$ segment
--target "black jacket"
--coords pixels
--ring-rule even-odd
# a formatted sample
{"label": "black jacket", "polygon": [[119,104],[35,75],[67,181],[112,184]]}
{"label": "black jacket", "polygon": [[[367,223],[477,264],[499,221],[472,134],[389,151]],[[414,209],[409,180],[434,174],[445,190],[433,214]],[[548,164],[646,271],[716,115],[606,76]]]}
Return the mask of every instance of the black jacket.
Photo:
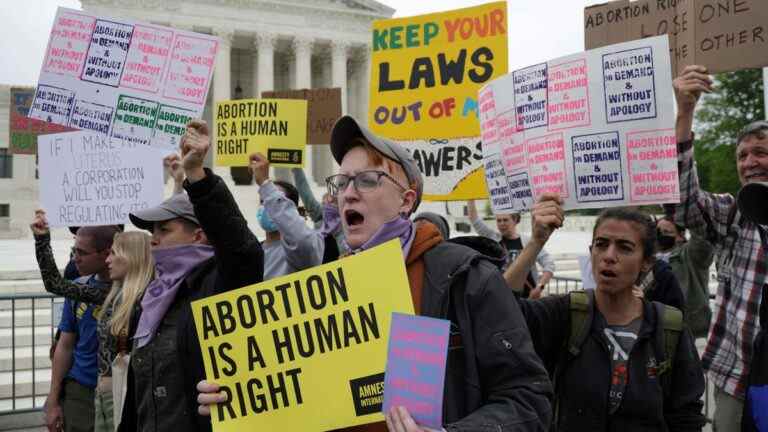
{"label": "black jacket", "polygon": [[652,271],[653,281],[649,287],[645,290],[645,298],[649,301],[656,301],[676,308],[682,311],[685,310],[685,299],[679,282],[670,264],[660,259],[656,259]]}
{"label": "black jacket", "polygon": [[545,431],[549,427],[551,412],[549,400],[553,392],[546,371],[534,350],[530,335],[518,305],[498,270],[498,262],[468,247],[449,242],[442,242],[423,253],[425,272],[421,303],[421,315],[451,320],[451,337],[446,370],[444,402],[444,422],[446,431]]}
{"label": "black jacket", "polygon": [[[196,384],[205,377],[203,361],[190,305],[192,301],[259,282],[263,280],[263,252],[260,242],[249,229],[234,199],[221,178],[206,169],[206,178],[193,184],[186,182],[184,186],[193,204],[195,213],[215,253],[214,257],[199,265],[185,280],[152,341],[142,348],[133,350],[128,378],[128,388],[119,431],[160,431],[211,431],[210,418],[197,415]],[[132,325],[134,329],[139,317],[135,313]]]}
{"label": "black jacket", "polygon": [[[703,372],[692,336],[686,327],[680,336],[672,368],[666,378],[655,376],[656,364],[664,355],[662,327],[652,303],[644,300],[643,319],[637,340],[630,354],[628,366],[628,380],[621,406],[613,415],[609,415],[608,397],[612,371],[607,339],[604,335],[604,320],[596,318],[595,302],[591,302],[588,321],[591,325],[590,333],[581,346],[581,351],[575,358],[565,351],[570,334],[570,299],[568,295],[550,296],[540,300],[521,300],[521,307],[525,315],[536,349],[553,377],[555,388],[556,423],[553,429],[560,432],[583,431],[598,432],[669,431],[700,431],[705,423],[701,399],[705,386]],[[668,394],[664,396],[660,379],[669,379]]]}

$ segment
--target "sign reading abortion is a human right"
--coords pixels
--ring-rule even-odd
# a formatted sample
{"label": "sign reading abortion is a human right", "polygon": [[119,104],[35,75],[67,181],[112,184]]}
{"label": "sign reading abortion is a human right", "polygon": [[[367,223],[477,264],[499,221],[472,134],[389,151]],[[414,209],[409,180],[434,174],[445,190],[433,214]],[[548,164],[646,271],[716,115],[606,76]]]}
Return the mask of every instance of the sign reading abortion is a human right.
{"label": "sign reading abortion is a human right", "polygon": [[392,312],[413,314],[413,305],[399,240],[393,240],[374,248],[340,260],[243,288],[192,302],[192,309],[205,365],[206,379],[217,382],[229,400],[211,408],[214,432],[238,432],[248,430],[321,432],[383,420],[381,413],[387,349]]}

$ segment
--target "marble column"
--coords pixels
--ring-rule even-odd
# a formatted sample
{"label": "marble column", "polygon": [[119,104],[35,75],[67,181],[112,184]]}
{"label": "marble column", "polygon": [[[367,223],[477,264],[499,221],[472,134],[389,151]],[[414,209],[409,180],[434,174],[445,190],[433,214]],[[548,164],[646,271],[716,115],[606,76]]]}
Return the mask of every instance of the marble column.
{"label": "marble column", "polygon": [[[349,113],[348,64],[351,45],[348,41],[331,41],[331,87],[337,87],[341,89],[341,112],[344,116]],[[337,166],[327,146],[318,146],[315,156],[315,178],[318,183],[323,184],[326,177],[337,171]]]}
{"label": "marble column", "polygon": [[274,52],[277,39],[277,35],[272,33],[264,32],[256,35],[256,40],[255,42],[258,53],[257,60],[257,87],[256,97],[260,97],[261,92],[274,90],[274,65],[275,59]]}
{"label": "marble column", "polygon": [[368,119],[370,85],[371,69],[371,44],[364,44],[361,48],[358,55],[359,59],[360,70],[358,74],[358,96],[359,102],[357,115],[360,121],[367,125]]}
{"label": "marble column", "polygon": [[[215,106],[217,101],[229,100],[232,98],[231,69],[231,52],[234,35],[234,31],[226,28],[214,28],[212,33],[220,38],[220,44],[218,54],[216,58],[213,79],[213,96],[211,100],[211,105],[212,121],[216,119]],[[213,124],[209,124],[209,129],[211,132],[212,143],[216,143],[216,129]],[[212,145],[212,151],[208,152],[207,159],[212,158],[207,163],[212,163],[215,156],[215,145]],[[224,174],[220,170],[216,170],[219,175]]]}

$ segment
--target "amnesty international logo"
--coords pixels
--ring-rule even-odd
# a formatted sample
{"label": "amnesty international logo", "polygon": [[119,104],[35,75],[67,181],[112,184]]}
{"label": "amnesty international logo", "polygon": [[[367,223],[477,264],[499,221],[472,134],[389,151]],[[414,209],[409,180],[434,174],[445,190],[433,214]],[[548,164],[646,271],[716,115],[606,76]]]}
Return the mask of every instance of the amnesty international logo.
{"label": "amnesty international logo", "polygon": [[351,380],[350,383],[350,388],[355,408],[356,415],[359,416],[371,414],[381,411],[383,401],[384,379],[384,373],[381,373]]}

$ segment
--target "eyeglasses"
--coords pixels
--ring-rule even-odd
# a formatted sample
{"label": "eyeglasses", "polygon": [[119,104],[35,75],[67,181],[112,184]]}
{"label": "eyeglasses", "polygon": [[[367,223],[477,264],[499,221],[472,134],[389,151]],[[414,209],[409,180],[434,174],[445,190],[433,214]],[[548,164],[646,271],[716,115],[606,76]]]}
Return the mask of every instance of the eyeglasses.
{"label": "eyeglasses", "polygon": [[359,172],[355,176],[350,176],[343,174],[339,174],[330,176],[326,179],[326,183],[329,195],[335,198],[342,191],[346,189],[351,180],[355,189],[359,193],[367,193],[376,189],[381,183],[381,178],[384,177],[388,179],[404,191],[408,189],[403,186],[394,178],[385,172],[376,170],[367,170]]}
{"label": "eyeglasses", "polygon": [[100,252],[98,251],[93,251],[89,252],[82,249],[76,247],[72,247],[71,250],[71,255],[74,256],[79,256],[81,257],[86,256]]}

